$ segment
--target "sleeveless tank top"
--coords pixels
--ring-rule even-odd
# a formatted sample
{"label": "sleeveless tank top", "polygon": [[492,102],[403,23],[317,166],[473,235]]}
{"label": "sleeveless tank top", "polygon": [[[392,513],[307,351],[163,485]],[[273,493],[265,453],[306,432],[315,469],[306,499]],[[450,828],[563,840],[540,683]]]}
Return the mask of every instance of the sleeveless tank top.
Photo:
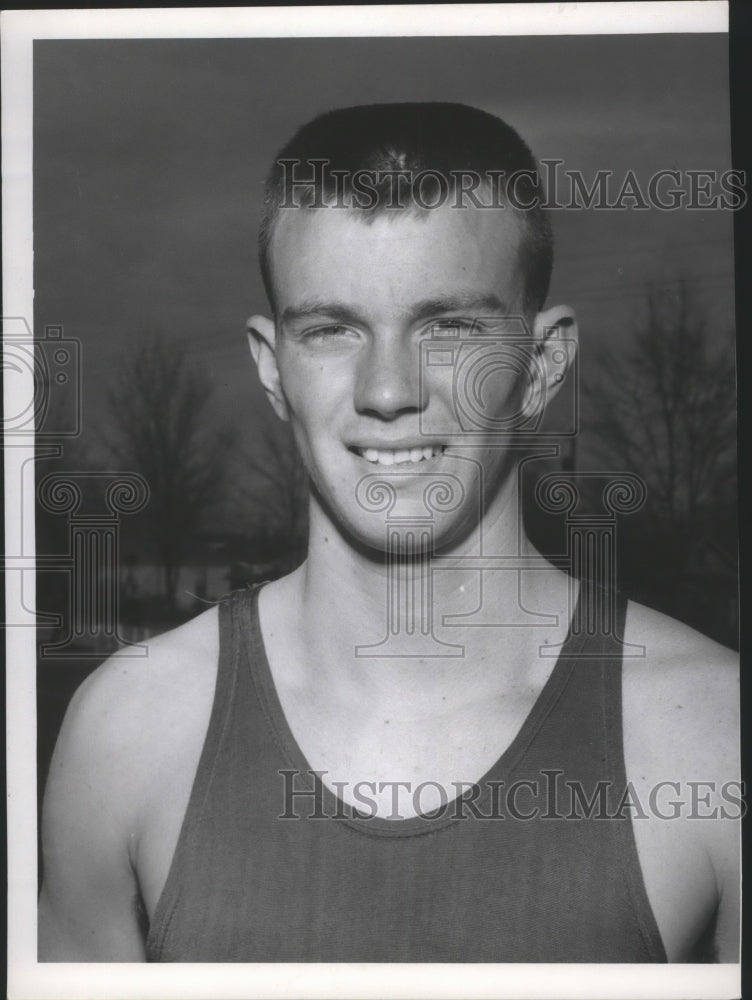
{"label": "sleeveless tank top", "polygon": [[[206,737],[173,860],[147,936],[147,961],[185,962],[666,962],[666,955],[646,891],[636,851],[622,748],[621,660],[603,630],[571,627],[549,678],[514,740],[485,776],[431,813],[403,819],[371,817],[367,802],[356,812],[310,770],[287,724],[274,686],[259,627],[258,588],[234,593],[220,605],[220,650],[215,696]],[[593,589],[582,585],[573,622],[592,622]],[[622,636],[626,601],[617,597],[614,635]]]}

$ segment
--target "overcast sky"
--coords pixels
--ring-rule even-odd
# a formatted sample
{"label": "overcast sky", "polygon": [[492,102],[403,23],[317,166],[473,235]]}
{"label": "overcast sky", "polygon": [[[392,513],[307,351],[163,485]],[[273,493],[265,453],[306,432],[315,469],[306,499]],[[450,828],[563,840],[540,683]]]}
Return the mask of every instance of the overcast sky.
{"label": "overcast sky", "polygon": [[[144,331],[164,331],[184,339],[187,351],[212,375],[227,412],[252,431],[261,395],[246,358],[245,317],[265,306],[256,260],[255,242],[263,180],[272,156],[300,124],[327,108],[375,101],[446,100],[467,102],[501,115],[522,132],[538,158],[557,158],[589,177],[603,168],[622,178],[631,168],[643,182],[658,169],[726,169],[730,167],[727,37],[720,35],[582,37],[44,41],[35,43],[34,201],[36,328],[59,323],[83,344],[84,422],[91,427],[100,421],[104,388],[131,338]],[[688,275],[717,329],[729,329],[733,321],[732,219],[730,211],[555,212],[557,259],[550,301],[568,301],[579,313],[585,363],[591,343],[628,340],[648,281]]]}

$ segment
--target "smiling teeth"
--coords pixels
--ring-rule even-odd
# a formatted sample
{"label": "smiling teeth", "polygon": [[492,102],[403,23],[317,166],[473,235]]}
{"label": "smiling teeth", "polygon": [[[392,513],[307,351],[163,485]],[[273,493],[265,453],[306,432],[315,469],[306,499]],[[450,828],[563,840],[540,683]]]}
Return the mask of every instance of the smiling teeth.
{"label": "smiling teeth", "polygon": [[372,448],[357,449],[358,453],[369,462],[389,466],[393,464],[416,463],[440,455],[444,449],[439,445],[397,450],[384,450]]}

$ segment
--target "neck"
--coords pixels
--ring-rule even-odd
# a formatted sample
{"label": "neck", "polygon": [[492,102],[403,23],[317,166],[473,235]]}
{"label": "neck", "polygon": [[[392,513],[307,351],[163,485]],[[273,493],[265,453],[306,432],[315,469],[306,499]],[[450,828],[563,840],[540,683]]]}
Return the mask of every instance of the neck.
{"label": "neck", "polygon": [[[428,634],[451,646],[476,647],[487,640],[487,628],[444,627],[444,616],[470,614],[478,605],[481,576],[477,568],[463,568],[462,557],[490,554],[520,557],[539,567],[541,558],[522,531],[514,482],[496,496],[481,524],[462,538],[439,549],[433,556],[429,550],[389,561],[385,552],[361,548],[339,530],[315,498],[311,502],[308,560],[295,576],[301,628],[308,650],[316,650],[319,663],[324,656],[329,663],[356,665],[359,677],[377,671],[385,680],[390,674],[457,673],[457,666],[471,658],[435,656],[413,638]],[[504,616],[518,609],[520,598],[520,575],[513,571],[482,573],[483,600]],[[504,638],[511,646],[529,639],[529,629],[508,629]],[[382,658],[374,647],[396,631],[396,637]],[[532,586],[537,587],[544,572],[528,573]]]}

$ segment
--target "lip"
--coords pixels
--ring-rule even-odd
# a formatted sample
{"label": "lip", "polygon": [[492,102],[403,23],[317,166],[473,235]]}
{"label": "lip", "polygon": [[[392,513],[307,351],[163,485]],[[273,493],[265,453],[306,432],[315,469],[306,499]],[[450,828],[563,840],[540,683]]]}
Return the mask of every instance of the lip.
{"label": "lip", "polygon": [[[359,460],[372,468],[391,469],[399,469],[401,473],[417,470],[419,466],[435,467],[435,463],[443,459],[445,448],[444,444],[434,445],[425,444],[399,447],[387,447],[383,445],[377,446],[350,446],[348,450]],[[382,459],[377,456],[380,451],[383,455]],[[357,450],[362,447],[362,451]]]}
{"label": "lip", "polygon": [[378,441],[373,439],[361,440],[347,444],[348,449],[352,451],[370,449],[385,451],[390,451],[409,450],[428,447],[445,449],[447,446],[446,442],[437,440],[431,440],[424,438],[412,438],[392,441]]}

